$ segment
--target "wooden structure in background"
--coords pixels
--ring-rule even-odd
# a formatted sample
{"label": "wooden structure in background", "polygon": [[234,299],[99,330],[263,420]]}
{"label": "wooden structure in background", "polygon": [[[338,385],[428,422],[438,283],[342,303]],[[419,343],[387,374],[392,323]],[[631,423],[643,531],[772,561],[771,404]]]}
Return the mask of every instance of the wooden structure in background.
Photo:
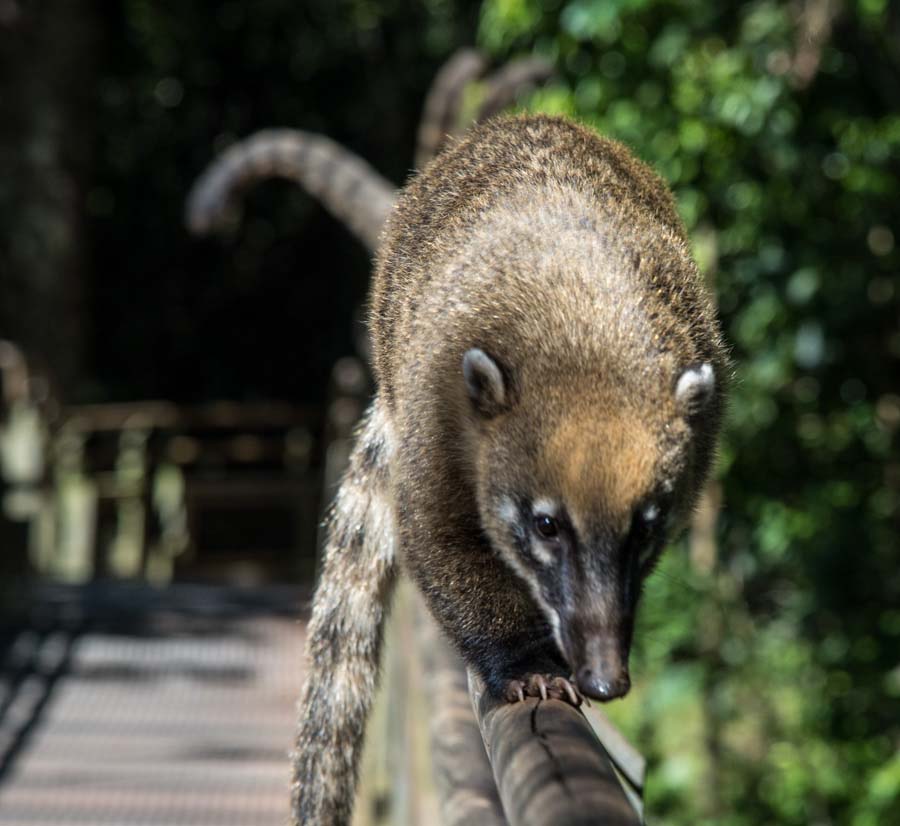
{"label": "wooden structure in background", "polygon": [[147,578],[156,582],[168,582],[177,571],[191,578],[218,577],[226,568],[238,566],[233,576],[258,582],[272,576],[296,575],[304,559],[311,574],[315,551],[314,540],[321,485],[314,465],[314,452],[322,425],[319,410],[282,403],[237,404],[221,402],[186,408],[158,402],[69,407],[58,442],[74,455],[67,472],[88,481],[94,521],[90,558],[82,562],[88,569],[81,577]]}
{"label": "wooden structure in background", "polygon": [[15,530],[23,561],[16,569],[73,584],[99,578],[148,580],[156,584],[168,583],[177,573],[186,578],[229,578],[247,583],[313,575],[317,525],[321,508],[324,416],[320,408],[272,402],[245,404],[225,402],[186,407],[154,401],[117,404],[59,407],[52,419],[26,396],[16,397],[0,417],[0,440],[15,447],[3,450],[0,477],[5,482],[3,531]]}

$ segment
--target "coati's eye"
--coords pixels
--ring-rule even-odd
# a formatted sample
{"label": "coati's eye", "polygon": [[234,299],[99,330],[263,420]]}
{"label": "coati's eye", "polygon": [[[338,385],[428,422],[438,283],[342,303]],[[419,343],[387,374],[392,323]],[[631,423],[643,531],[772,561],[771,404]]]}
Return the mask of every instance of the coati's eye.
{"label": "coati's eye", "polygon": [[548,540],[552,540],[558,537],[559,533],[559,526],[557,520],[550,516],[545,514],[539,514],[534,517],[533,525],[535,532],[543,539]]}

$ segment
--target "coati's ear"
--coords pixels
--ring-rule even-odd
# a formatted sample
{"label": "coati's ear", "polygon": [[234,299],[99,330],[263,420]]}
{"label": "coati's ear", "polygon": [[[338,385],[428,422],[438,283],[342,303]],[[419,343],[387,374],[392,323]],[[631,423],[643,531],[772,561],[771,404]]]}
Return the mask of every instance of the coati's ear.
{"label": "coati's ear", "polygon": [[715,388],[715,377],[711,363],[703,363],[687,367],[681,374],[676,382],[675,391],[676,404],[681,415],[685,417],[691,417],[702,411],[711,399]]}
{"label": "coati's ear", "polygon": [[480,414],[488,418],[495,416],[508,405],[508,392],[503,374],[496,361],[479,348],[471,348],[464,354],[462,366],[466,388],[473,405]]}

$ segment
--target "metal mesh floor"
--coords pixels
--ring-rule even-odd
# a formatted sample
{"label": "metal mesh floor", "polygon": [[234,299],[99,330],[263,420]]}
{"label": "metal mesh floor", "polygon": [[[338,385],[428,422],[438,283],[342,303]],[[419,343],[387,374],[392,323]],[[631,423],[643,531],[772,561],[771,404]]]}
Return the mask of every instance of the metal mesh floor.
{"label": "metal mesh floor", "polygon": [[58,591],[37,627],[23,628],[8,647],[0,678],[0,818],[1,826],[65,826],[75,824],[138,826],[248,826],[283,825],[288,815],[288,754],[294,722],[294,705],[299,691],[303,627],[297,620],[300,601],[296,592],[256,592],[250,600],[226,589],[179,587],[160,592],[110,586],[106,589]]}

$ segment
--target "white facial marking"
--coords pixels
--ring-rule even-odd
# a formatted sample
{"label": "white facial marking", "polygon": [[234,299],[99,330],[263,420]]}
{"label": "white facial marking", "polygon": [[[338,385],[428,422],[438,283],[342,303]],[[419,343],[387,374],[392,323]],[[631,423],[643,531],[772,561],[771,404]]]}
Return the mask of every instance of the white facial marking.
{"label": "white facial marking", "polygon": [[[497,511],[497,515],[501,521],[513,528],[517,528],[520,517],[518,509],[513,501],[510,497],[505,497],[500,501]],[[532,538],[530,544],[530,548],[534,556],[543,566],[550,566],[555,562],[555,558],[551,551],[548,550],[542,542],[536,538]],[[542,504],[548,504],[546,501]],[[539,511],[545,513],[548,511]]]}
{"label": "white facial marking", "polygon": [[[555,556],[539,538],[533,537],[531,544],[531,550],[540,563],[547,567],[555,563]],[[533,502],[532,507],[533,516],[544,515],[555,517],[559,509],[559,504],[548,498],[541,498]]]}
{"label": "white facial marking", "polygon": [[563,645],[561,633],[561,621],[558,611],[549,604],[544,598],[536,582],[532,583],[532,592],[536,601],[546,617],[551,627],[552,634],[561,654],[565,657],[565,651]]}
{"label": "white facial marking", "polygon": [[541,515],[555,516],[559,508],[557,503],[548,498],[542,498],[535,501],[532,508],[534,515],[543,514]]}
{"label": "white facial marking", "polygon": [[536,538],[531,541],[531,550],[537,560],[544,566],[549,566],[553,564],[555,560],[554,556],[540,540]]}
{"label": "white facial marking", "polygon": [[514,552],[510,552],[504,545],[498,549],[501,557],[518,576],[526,583],[535,599],[548,617],[553,610],[546,602],[543,598],[538,580],[532,572],[522,564],[519,558]]}
{"label": "white facial marking", "polygon": [[[546,617],[551,627],[554,639],[563,655],[560,618],[557,610],[550,605],[543,596],[538,579],[533,572],[523,565],[515,552],[501,544],[498,548],[501,558],[528,587],[538,605]],[[497,515],[504,522],[513,527],[517,525],[519,518],[518,508],[510,497],[503,497],[497,508]],[[531,549],[538,561],[545,565],[551,565],[554,561],[553,555],[535,539],[531,543]],[[535,505],[546,508],[543,513],[555,513],[556,506],[548,500],[543,500]]]}

